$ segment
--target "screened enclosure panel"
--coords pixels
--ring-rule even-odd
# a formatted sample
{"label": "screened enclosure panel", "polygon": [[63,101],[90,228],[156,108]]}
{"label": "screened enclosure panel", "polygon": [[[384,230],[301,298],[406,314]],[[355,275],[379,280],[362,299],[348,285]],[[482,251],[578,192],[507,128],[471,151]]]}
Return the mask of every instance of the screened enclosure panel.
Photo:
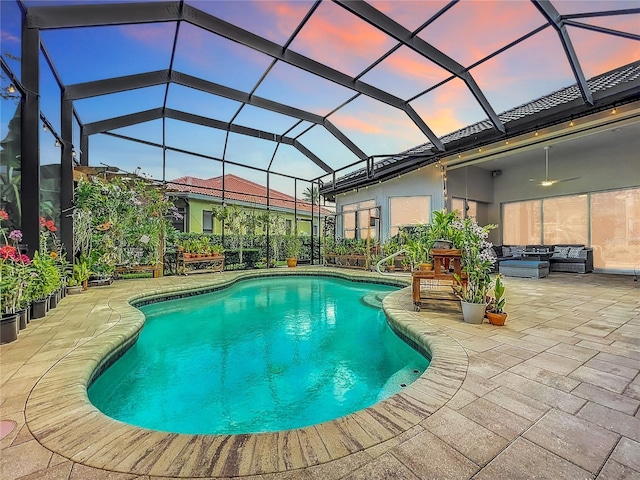
{"label": "screened enclosure panel", "polygon": [[423,0],[407,0],[403,1],[389,0],[372,0],[367,3],[369,3],[389,17],[404,26],[412,32],[419,28],[442,9],[450,3],[448,0],[433,0],[426,2]]}
{"label": "screened enclosure panel", "polygon": [[359,158],[323,127],[319,126],[315,126],[299,137],[300,143],[320,157],[332,168],[335,169],[359,160]]}
{"label": "screened enclosure panel", "polygon": [[381,31],[365,22],[333,2],[322,2],[309,20],[291,44],[291,49],[341,72],[353,77],[359,74],[373,62],[398,43],[389,37]]}
{"label": "screened enclosure panel", "polygon": [[240,125],[263,131],[282,135],[293,127],[299,121],[296,118],[249,105],[244,105],[242,109],[234,120],[234,124]]}
{"label": "screened enclosure panel", "polygon": [[169,150],[166,153],[166,171],[165,175],[167,181],[177,180],[183,177],[193,177],[203,179],[208,179],[218,177],[222,175],[222,162],[203,158]]}
{"label": "screened enclosure panel", "polygon": [[165,93],[165,87],[160,85],[115,93],[77,100],[74,103],[80,117],[85,124],[156,108],[162,107]]}
{"label": "screened enclosure panel", "polygon": [[[571,84],[574,80],[573,74],[557,34],[553,29],[548,28],[543,31],[518,44],[472,69],[471,73],[497,113],[503,112]],[[520,72],[524,77],[513,75],[514,70]]]}
{"label": "screened enclosure panel", "polygon": [[167,99],[167,107],[192,114],[223,121],[229,122],[240,108],[242,103],[192,88],[176,84],[170,84]]}
{"label": "screened enclosure panel", "polygon": [[7,0],[5,1],[0,1],[0,16],[2,19],[2,56],[18,79],[21,79],[21,65],[20,60],[22,56],[21,52],[22,32],[22,16],[18,3],[14,0]]}
{"label": "screened enclosure panel", "polygon": [[277,150],[270,168],[271,172],[283,174],[309,180],[316,178],[324,173],[324,171],[294,147],[286,144],[280,144]]}
{"label": "screened enclosure panel", "polygon": [[61,122],[60,117],[61,107],[60,103],[61,93],[60,88],[51,70],[42,54],[40,54],[40,111],[47,119],[59,135],[60,133]]}
{"label": "screened enclosure panel", "polygon": [[90,140],[91,155],[89,165],[98,167],[106,165],[116,167],[125,172],[134,173],[157,180],[163,180],[162,155],[162,149],[113,137],[107,135],[101,134],[92,136]]}
{"label": "screened enclosure panel", "polygon": [[402,99],[409,99],[440,83],[450,77],[452,74],[404,45],[398,49],[361,77],[363,81],[388,92]]}
{"label": "screened enclosure panel", "polygon": [[188,0],[186,3],[251,32],[255,33],[280,45],[284,45],[312,6],[314,2],[309,0],[279,1],[272,0],[268,1],[216,1]]}
{"label": "screened enclosure panel", "polygon": [[356,99],[328,118],[368,155],[383,154],[392,154],[400,152],[427,141],[427,139],[405,112],[373,100],[365,96],[361,96]]}
{"label": "screened enclosure panel", "polygon": [[226,135],[225,131],[173,119],[166,119],[166,142],[168,146],[221,159],[223,157]]}
{"label": "screened enclosure panel", "polygon": [[419,33],[418,36],[443,52],[465,67],[469,67],[478,61],[521,37],[530,31],[544,24],[545,20],[531,2],[525,1],[506,1],[498,2],[464,1],[455,4],[441,16]]}
{"label": "screened enclosure panel", "polygon": [[224,158],[230,161],[266,170],[276,149],[277,143],[275,142],[238,134],[234,133],[230,133],[228,138],[226,151]]}
{"label": "screened enclosure panel", "polygon": [[183,22],[179,32],[174,65],[174,70],[194,76],[204,78],[210,81],[244,91],[251,90],[273,60],[268,56],[195,26]]}
{"label": "screened enclosure panel", "polygon": [[292,138],[296,138],[301,135],[314,125],[314,124],[311,123],[307,121],[303,121],[298,123],[297,124],[292,130],[287,133],[287,137],[288,136]]}
{"label": "screened enclosure panel", "polygon": [[[587,77],[592,77],[623,65],[640,59],[640,41],[637,41],[596,32],[588,31],[583,29],[569,26],[568,30],[581,65]],[[640,35],[639,28],[634,34]]]}
{"label": "screened enclosure panel", "polygon": [[282,62],[278,62],[257,89],[255,93],[259,96],[311,112],[320,115],[326,115],[353,96],[356,92],[336,84],[298,68]]}
{"label": "screened enclosure panel", "polygon": [[86,27],[74,29],[50,30],[42,31],[41,36],[64,83],[68,85],[108,78],[166,69],[170,61],[176,22],[98,27]]}
{"label": "screened enclosure panel", "polygon": [[112,130],[110,132],[128,137],[155,143],[162,144],[163,136],[162,131],[163,127],[161,119],[151,121]]}
{"label": "screened enclosure panel", "polygon": [[627,9],[637,7],[637,2],[634,0],[566,0],[562,1],[555,1],[553,4],[560,14],[564,15],[571,14],[576,14],[590,12],[596,12],[612,10]]}
{"label": "screened enclosure panel", "polygon": [[584,24],[600,27],[637,35],[640,34],[640,14],[627,14],[629,15],[607,16],[599,16],[579,19],[580,22]]}
{"label": "screened enclosure panel", "polygon": [[466,85],[462,80],[455,78],[409,103],[421,117],[431,128],[437,136],[442,136],[488,117],[475,99]]}

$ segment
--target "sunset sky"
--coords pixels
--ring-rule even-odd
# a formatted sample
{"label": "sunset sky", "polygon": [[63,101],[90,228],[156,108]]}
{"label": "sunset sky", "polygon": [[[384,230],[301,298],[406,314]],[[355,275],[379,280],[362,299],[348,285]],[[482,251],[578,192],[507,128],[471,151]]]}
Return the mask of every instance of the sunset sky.
{"label": "sunset sky", "polygon": [[[279,60],[260,83],[260,79],[273,61],[271,57],[184,22],[180,23],[174,70],[260,96],[326,117],[368,155],[393,154],[429,141],[404,112],[363,95],[333,112],[357,93]],[[486,61],[475,64],[546,22],[530,1],[461,0],[416,35],[468,69],[497,114],[576,82],[556,32],[550,26],[524,41]],[[408,102],[438,137],[488,117],[463,81],[411,50],[331,1],[323,1],[288,47],[292,50]],[[43,31],[42,40],[65,85],[169,68],[176,22],[161,23]],[[296,119],[184,87],[173,84],[168,89],[167,107],[219,120],[245,126],[294,137],[334,169],[355,162],[358,158],[323,127],[304,122],[291,131]],[[231,133],[226,153],[223,149],[226,132],[166,119],[166,145],[249,165],[310,179],[324,172],[293,147],[280,145],[272,162],[276,143]],[[284,46],[314,3],[307,1],[187,1],[188,4]],[[640,59],[640,42],[580,28],[567,27],[585,75],[589,78]],[[76,101],[75,106],[84,124],[163,106],[166,86],[158,86]],[[90,138],[92,164],[106,163],[131,171],[138,166],[158,180],[162,178],[162,150],[98,134]],[[444,1],[370,1],[373,6],[413,33],[448,3]],[[165,178],[169,180],[186,174],[208,178],[222,174],[219,162],[168,152]],[[60,130],[59,90],[45,62],[41,62],[41,110],[59,134]],[[639,1],[551,1],[561,14],[639,8]],[[2,53],[19,54],[19,22],[14,2],[2,0]],[[576,19],[580,22],[639,35],[640,14]],[[162,120],[119,129],[116,133],[162,143]],[[265,184],[265,174],[231,166],[225,172],[243,176]],[[41,134],[43,163],[57,154],[47,134]],[[271,186],[292,194],[291,181],[273,180]],[[29,6],[82,2],[24,1]],[[2,138],[10,117],[2,111]],[[393,49],[392,55],[370,69],[370,65]],[[19,63],[7,60],[19,78]],[[79,145],[77,126],[74,130],[74,144]]]}

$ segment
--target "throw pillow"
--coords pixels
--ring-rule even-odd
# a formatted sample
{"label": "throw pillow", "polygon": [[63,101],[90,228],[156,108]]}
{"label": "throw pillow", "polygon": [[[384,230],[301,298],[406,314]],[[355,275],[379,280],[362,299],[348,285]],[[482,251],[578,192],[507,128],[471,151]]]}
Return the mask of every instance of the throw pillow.
{"label": "throw pillow", "polygon": [[504,257],[508,257],[512,256],[511,248],[506,246],[503,246],[502,249],[502,254]]}
{"label": "throw pillow", "polygon": [[511,247],[512,256],[516,258],[520,258],[525,250],[525,247],[523,246],[515,246]]}
{"label": "throw pillow", "polygon": [[568,250],[567,258],[581,258],[581,253],[584,248],[585,247],[569,247],[569,252]]}
{"label": "throw pillow", "polygon": [[569,249],[572,247],[567,247],[555,246],[552,258],[562,259],[566,259],[568,256]]}

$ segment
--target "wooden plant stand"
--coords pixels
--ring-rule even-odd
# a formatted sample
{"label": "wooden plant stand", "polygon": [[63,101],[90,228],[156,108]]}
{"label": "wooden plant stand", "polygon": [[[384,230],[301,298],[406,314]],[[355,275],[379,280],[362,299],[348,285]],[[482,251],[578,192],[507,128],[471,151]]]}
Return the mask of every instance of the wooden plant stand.
{"label": "wooden plant stand", "polygon": [[[462,272],[461,257],[461,250],[451,249],[432,249],[431,254],[434,260],[432,271],[412,271],[412,297],[416,312],[420,311],[423,306],[439,310],[460,310],[459,298],[454,294],[453,287],[457,285],[456,274],[464,285],[467,280],[466,273]],[[453,272],[449,271],[452,264]]]}
{"label": "wooden plant stand", "polygon": [[203,273],[222,272],[224,269],[224,263],[225,257],[222,255],[212,255],[192,257],[186,258],[182,252],[179,252],[177,256],[177,273],[179,274],[188,275],[186,267],[188,265],[205,265],[205,268],[201,268],[192,270],[189,270],[189,273]]}
{"label": "wooden plant stand", "polygon": [[160,278],[162,275],[162,267],[160,263],[155,265],[148,265],[126,266],[122,266],[116,267],[114,273],[116,277],[129,273],[145,273],[152,272],[153,278]]}

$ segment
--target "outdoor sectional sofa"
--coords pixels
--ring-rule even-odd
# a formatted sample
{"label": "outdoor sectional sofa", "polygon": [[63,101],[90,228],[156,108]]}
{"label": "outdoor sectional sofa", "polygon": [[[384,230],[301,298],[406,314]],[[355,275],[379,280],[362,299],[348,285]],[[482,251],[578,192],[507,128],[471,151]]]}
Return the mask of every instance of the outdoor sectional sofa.
{"label": "outdoor sectional sofa", "polygon": [[507,260],[528,259],[522,256],[522,252],[537,252],[549,255],[549,271],[554,272],[587,273],[594,271],[593,262],[593,248],[578,244],[559,244],[555,245],[510,245],[492,246],[497,258],[495,265],[496,272],[498,270],[500,262]]}

